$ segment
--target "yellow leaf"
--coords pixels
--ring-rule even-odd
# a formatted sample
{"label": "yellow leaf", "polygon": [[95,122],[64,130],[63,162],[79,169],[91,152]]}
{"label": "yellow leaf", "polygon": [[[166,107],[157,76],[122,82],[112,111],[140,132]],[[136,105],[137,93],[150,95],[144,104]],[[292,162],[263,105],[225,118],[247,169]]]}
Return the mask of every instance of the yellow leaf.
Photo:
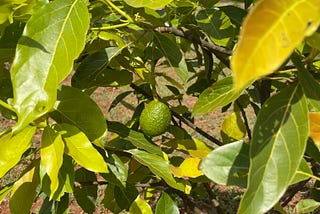
{"label": "yellow leaf", "polygon": [[174,139],[176,140],[169,141],[165,144],[167,144],[178,150],[183,151],[193,157],[202,158],[207,156],[212,150],[212,149],[208,147],[205,143],[197,139]]}
{"label": "yellow leaf", "polygon": [[227,116],[224,121],[221,128],[221,134],[223,141],[223,143],[229,143],[240,140],[244,137],[246,133],[246,129],[245,125],[240,116],[238,112],[233,112],[233,113]]}
{"label": "yellow leaf", "polygon": [[320,144],[320,112],[309,112],[309,127],[310,127],[309,131],[309,135],[312,140],[317,144]]}
{"label": "yellow leaf", "polygon": [[260,77],[273,73],[286,59],[305,37],[311,35],[318,27],[320,20],[320,0],[260,0],[252,9],[249,13],[243,24],[240,35],[240,39],[238,43],[231,61],[231,65],[234,75],[234,88],[239,91],[242,90]]}
{"label": "yellow leaf", "polygon": [[201,159],[197,158],[186,158],[180,165],[179,167],[170,166],[170,168],[172,172],[175,176],[180,178],[182,177],[186,177],[195,178],[200,176],[203,175],[202,171],[199,170],[199,165],[201,161]]}

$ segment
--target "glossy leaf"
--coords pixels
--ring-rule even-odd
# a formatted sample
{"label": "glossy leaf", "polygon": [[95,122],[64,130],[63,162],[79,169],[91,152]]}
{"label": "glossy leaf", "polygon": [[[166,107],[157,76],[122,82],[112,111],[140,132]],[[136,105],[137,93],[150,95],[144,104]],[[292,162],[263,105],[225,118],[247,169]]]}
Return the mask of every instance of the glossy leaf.
{"label": "glossy leaf", "polygon": [[109,131],[112,132],[117,133],[120,137],[113,140],[109,141],[107,145],[110,146],[116,145],[121,146],[124,148],[130,143],[131,143],[136,147],[157,155],[161,156],[163,155],[161,149],[145,138],[145,136],[140,132],[135,131],[122,124],[116,122],[112,122],[108,121],[108,123]]}
{"label": "glossy leaf", "polygon": [[236,92],[233,88],[233,82],[232,77],[227,77],[225,78],[220,80],[215,83],[210,87],[205,90],[200,96],[193,109],[192,115],[203,114],[213,111],[218,107],[222,107],[228,104],[233,101],[240,96],[240,93]]}
{"label": "glossy leaf", "polygon": [[127,152],[131,153],[137,161],[146,166],[156,175],[160,177],[170,186],[183,192],[188,193],[190,192],[190,187],[187,185],[174,179],[171,173],[168,162],[160,156],[148,153],[147,152],[136,149],[131,149],[133,150],[128,150]]}
{"label": "glossy leaf", "polygon": [[187,65],[180,50],[175,41],[173,41],[168,37],[161,34],[156,33],[154,34],[156,41],[156,43],[159,48],[171,67],[173,68],[179,77],[183,82],[186,82],[188,78],[188,70]]}
{"label": "glossy leaf", "polygon": [[180,213],[177,205],[176,204],[167,193],[163,192],[162,191],[160,199],[158,200],[155,212],[155,214],[178,214]]}
{"label": "glossy leaf", "polygon": [[11,76],[14,92],[13,104],[18,116],[18,122],[14,128],[15,131],[19,130],[34,120],[51,110],[55,102],[58,83],[64,79],[71,71],[73,65],[73,61],[80,53],[84,47],[85,38],[89,25],[89,16],[87,6],[85,0],[58,0],[45,5],[41,10],[37,10],[29,20],[20,39],[16,49],[16,55],[11,70]]}
{"label": "glossy leaf", "polygon": [[41,159],[40,163],[42,164],[46,171],[49,177],[51,182],[50,185],[50,193],[51,191],[50,199],[51,199],[58,188],[59,186],[59,176],[58,178],[60,168],[63,162],[64,146],[65,148],[64,143],[60,134],[52,129],[48,127],[47,126],[44,130],[41,141],[41,146],[40,151]]}
{"label": "glossy leaf", "polygon": [[196,20],[198,25],[210,38],[213,41],[217,44],[223,46],[227,47],[231,45],[236,32],[235,28],[232,24],[228,16],[221,10],[217,8],[212,9],[202,10],[196,15]]}
{"label": "glossy leaf", "polygon": [[92,172],[88,171],[83,168],[81,168],[75,171],[75,181],[80,183],[80,186],[76,186],[74,190],[74,195],[80,207],[87,213],[92,213],[95,211],[96,207],[97,193],[98,189],[97,185],[94,185],[93,182],[97,180],[96,175]]}
{"label": "glossy leaf", "polygon": [[248,188],[241,201],[238,213],[254,214],[263,213],[267,211],[274,206],[281,197],[293,179],[300,164],[305,150],[308,137],[308,110],[306,100],[299,85],[293,85],[284,89],[274,96],[267,100],[259,112],[256,123],[254,128],[252,140],[250,144],[250,167],[248,181]]}
{"label": "glossy leaf", "polygon": [[241,117],[239,112],[234,112],[227,116],[226,117],[222,124],[220,132],[223,140],[223,143],[228,143],[240,140],[245,137],[246,132],[246,128],[244,123]]}
{"label": "glossy leaf", "polygon": [[236,49],[231,60],[231,66],[234,76],[234,88],[239,91],[245,88],[258,78],[273,73],[285,61],[300,42],[307,36],[311,35],[318,27],[320,20],[320,0],[261,0],[251,9],[243,24],[240,35],[240,39]]}
{"label": "glossy leaf", "polygon": [[190,155],[192,157],[202,158],[207,156],[212,150],[212,148],[208,147],[205,143],[197,139],[176,139],[169,141],[165,144],[175,149],[183,152]]}
{"label": "glossy leaf", "polygon": [[62,123],[68,123],[73,125],[77,127],[86,134],[90,141],[93,141],[104,136],[107,130],[107,127],[104,116],[99,107],[88,95],[75,88],[66,86],[62,86],[61,90],[58,93],[58,101],[55,107],[54,107],[56,111],[51,114],[51,115],[57,122]]}
{"label": "glossy leaf", "polygon": [[310,138],[317,144],[320,144],[320,112],[309,112],[309,128],[310,126],[309,134]]}
{"label": "glossy leaf", "polygon": [[65,153],[72,157],[76,162],[85,168],[91,171],[96,172],[100,172],[104,173],[108,172],[107,165],[102,156],[94,147],[84,133],[74,126],[67,124],[60,124],[55,126],[55,128],[61,135],[65,143]]}
{"label": "glossy leaf", "polygon": [[135,200],[130,207],[129,212],[131,214],[153,214],[152,210],[149,204],[144,200],[140,198],[140,194]]}
{"label": "glossy leaf", "polygon": [[296,206],[295,209],[296,212],[300,214],[304,214],[313,213],[313,211],[315,211],[319,206],[320,208],[320,202],[316,201],[312,199],[304,199],[300,201],[299,201]]}
{"label": "glossy leaf", "polygon": [[11,132],[0,137],[0,177],[2,177],[13,167],[19,162],[22,155],[31,145],[31,141],[34,134],[35,134],[36,128],[37,127],[34,127],[28,126],[20,132],[14,136]]}
{"label": "glossy leaf", "polygon": [[173,0],[164,0],[160,1],[154,0],[125,0],[125,2],[129,5],[133,7],[147,7],[153,9],[158,9],[163,7],[170,3]]}
{"label": "glossy leaf", "polygon": [[203,175],[202,171],[199,170],[199,166],[201,159],[199,158],[187,158],[183,160],[179,167],[177,167],[171,166],[171,171],[173,172],[174,176],[180,178],[184,177],[195,178],[200,176]]}
{"label": "glossy leaf", "polygon": [[36,189],[39,183],[38,177],[37,173],[38,173],[37,167],[33,167],[20,178],[13,186],[10,198],[9,204],[10,210],[12,214],[29,214],[30,211],[29,211],[32,205],[37,192],[36,193]]}
{"label": "glossy leaf", "polygon": [[247,175],[249,168],[250,163],[249,154],[249,146],[242,141],[237,141],[220,147],[212,151],[207,157],[203,159],[200,168],[205,175],[210,179],[216,183],[229,186],[232,185],[236,185],[242,187],[246,187],[247,179]]}

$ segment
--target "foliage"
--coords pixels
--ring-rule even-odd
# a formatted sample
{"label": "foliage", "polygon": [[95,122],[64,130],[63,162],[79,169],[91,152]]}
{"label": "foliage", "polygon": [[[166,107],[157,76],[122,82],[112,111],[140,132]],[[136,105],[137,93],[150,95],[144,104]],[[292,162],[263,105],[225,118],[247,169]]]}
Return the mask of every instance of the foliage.
{"label": "foliage", "polygon": [[[113,0],[6,0],[0,2],[0,110],[3,117],[16,122],[0,135],[0,174],[2,178],[24,160],[28,160],[28,165],[17,177],[1,189],[1,200],[10,194],[9,206],[12,213],[28,213],[37,197],[44,197],[41,212],[66,213],[71,193],[85,212],[93,213],[99,200],[104,207],[114,213],[125,211],[132,213],[179,213],[179,209],[188,213],[200,208],[191,201],[210,199],[211,212],[219,212],[219,206],[212,202],[215,198],[210,184],[236,186],[245,190],[237,209],[239,214],[265,213],[272,209],[284,212],[281,206],[285,207],[290,200],[284,200],[285,194],[292,198],[299,188],[290,188],[293,184],[301,188],[312,178],[315,187],[311,198],[299,201],[295,209],[300,213],[314,212],[320,205],[316,186],[319,181],[320,149],[319,145],[320,79],[320,0],[240,0],[234,1],[176,0],[157,1]],[[106,121],[104,115],[92,97],[97,88],[130,86],[139,102],[130,121],[124,125],[118,121]],[[156,137],[144,135],[138,122],[146,101],[159,100],[169,106],[172,116],[166,133]],[[221,136],[212,136],[200,129],[193,123],[194,117],[216,110],[231,112],[220,127]],[[186,95],[195,97],[196,102],[191,110],[181,104]],[[125,91],[113,100],[110,110],[118,105],[132,91]],[[201,141],[190,134],[182,123],[192,128],[206,139]],[[98,199],[99,186],[103,186],[103,199]],[[40,136],[40,145],[32,142],[33,136]],[[165,86],[170,96],[163,97],[161,92]]]}

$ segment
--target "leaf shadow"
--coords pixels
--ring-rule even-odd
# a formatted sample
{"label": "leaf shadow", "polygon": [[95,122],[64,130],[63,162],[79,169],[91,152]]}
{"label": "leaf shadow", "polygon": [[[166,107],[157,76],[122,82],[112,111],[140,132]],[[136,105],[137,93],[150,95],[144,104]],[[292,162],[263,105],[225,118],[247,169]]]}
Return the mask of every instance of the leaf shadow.
{"label": "leaf shadow", "polygon": [[42,44],[31,38],[26,36],[21,36],[19,40],[18,44],[21,45],[33,48],[35,48],[39,49],[44,52],[49,54],[51,53],[47,50],[46,49]]}

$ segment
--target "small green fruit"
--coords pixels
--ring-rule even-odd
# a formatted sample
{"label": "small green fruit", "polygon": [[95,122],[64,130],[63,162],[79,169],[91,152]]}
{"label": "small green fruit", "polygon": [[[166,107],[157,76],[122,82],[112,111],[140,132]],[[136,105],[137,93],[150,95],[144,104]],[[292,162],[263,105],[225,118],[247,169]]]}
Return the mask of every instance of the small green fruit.
{"label": "small green fruit", "polygon": [[152,137],[155,136],[159,135],[165,132],[169,125],[171,121],[171,113],[169,107],[165,104],[159,101],[155,100],[149,103],[142,112],[140,118],[140,126],[142,131],[147,135]]}

